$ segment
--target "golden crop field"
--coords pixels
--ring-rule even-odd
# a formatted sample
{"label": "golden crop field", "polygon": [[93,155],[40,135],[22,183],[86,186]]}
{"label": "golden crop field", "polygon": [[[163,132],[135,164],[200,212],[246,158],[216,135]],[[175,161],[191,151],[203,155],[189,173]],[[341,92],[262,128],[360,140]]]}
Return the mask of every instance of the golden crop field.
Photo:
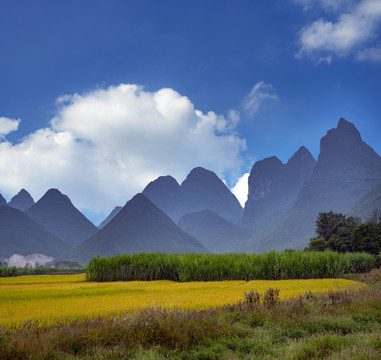
{"label": "golden crop field", "polygon": [[197,282],[180,283],[169,281],[158,281],[144,282],[140,281],[126,282],[108,282],[98,283],[85,281],[85,274],[78,275],[50,275],[24,276],[9,278],[0,278],[0,325],[15,326],[28,320],[37,321],[41,324],[50,324],[56,321],[73,321],[77,319],[92,318],[102,316],[111,316],[142,309],[149,307],[177,307],[181,309],[200,309],[220,306],[236,303],[244,298],[244,293],[253,290],[261,292],[269,288],[279,288],[281,300],[298,296],[308,291],[317,292],[325,292],[332,290],[356,289],[363,286],[356,282],[342,279],[292,280],[264,281],[266,280],[243,281]]}

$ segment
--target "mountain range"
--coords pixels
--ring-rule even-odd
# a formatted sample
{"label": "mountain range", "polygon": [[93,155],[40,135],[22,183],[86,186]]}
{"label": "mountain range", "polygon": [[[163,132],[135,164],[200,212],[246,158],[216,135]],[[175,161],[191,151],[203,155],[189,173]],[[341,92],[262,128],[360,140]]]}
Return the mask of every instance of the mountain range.
{"label": "mountain range", "polygon": [[325,136],[321,139],[319,156],[310,178],[304,183],[291,208],[266,231],[253,238],[247,251],[264,251],[274,248],[281,250],[288,248],[302,249],[314,235],[315,221],[319,212],[328,211],[340,212],[346,214],[355,206],[358,201],[381,182],[381,158],[372,148],[363,141],[360,134],[353,124],[341,118],[336,128],[329,130]]}
{"label": "mountain range", "polygon": [[74,206],[68,197],[56,189],[50,189],[35,203],[27,190],[23,189],[8,202],[0,195],[0,256],[8,257],[15,253],[26,255],[38,252],[63,259],[85,262],[92,256],[139,252],[211,252],[215,253],[232,252],[260,252],[272,249],[303,249],[314,234],[316,216],[321,211],[332,211],[360,217],[364,220],[371,215],[372,209],[381,208],[381,157],[363,141],[355,125],[341,118],[336,128],[329,130],[321,140],[318,160],[314,159],[310,152],[302,145],[285,164],[274,156],[254,162],[248,181],[248,196],[244,209],[223,182],[214,172],[200,167],[194,168],[180,185],[172,176],[161,176],[147,185],[141,194],[135,196],[122,207],[116,207],[97,228]]}
{"label": "mountain range", "polygon": [[163,176],[148,184],[142,193],[167,214],[176,222],[184,215],[193,212],[209,209],[228,220],[234,223],[238,222],[242,215],[243,210],[237,199],[215,173],[200,167],[197,167],[192,170],[180,186],[174,178],[170,176]]}

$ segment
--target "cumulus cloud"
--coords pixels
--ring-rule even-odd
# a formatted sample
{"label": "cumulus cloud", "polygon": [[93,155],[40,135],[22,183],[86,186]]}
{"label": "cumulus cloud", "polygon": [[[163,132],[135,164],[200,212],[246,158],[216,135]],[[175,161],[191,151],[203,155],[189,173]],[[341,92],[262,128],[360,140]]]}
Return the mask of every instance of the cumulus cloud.
{"label": "cumulus cloud", "polygon": [[18,128],[20,121],[20,119],[12,119],[5,117],[0,117],[0,139],[11,132],[16,131]]}
{"label": "cumulus cloud", "polygon": [[[55,187],[67,194],[80,209],[106,213],[116,205],[123,204],[136,193],[142,191],[146,184],[161,175],[170,174],[181,181],[193,167],[200,166],[213,170],[222,178],[233,178],[238,174],[243,162],[240,154],[246,147],[245,140],[240,138],[234,130],[239,120],[239,113],[232,112],[225,117],[212,112],[204,113],[196,109],[188,98],[171,89],[166,88],[153,92],[144,91],[142,87],[131,84],[123,84],[103,89],[98,89],[86,94],[62,95],[57,100],[58,111],[48,127],[37,130],[14,144],[8,141],[0,142],[0,190],[8,194],[14,194],[22,187],[28,188],[36,199],[49,188]],[[0,131],[4,134],[17,128],[19,120],[5,119],[10,121],[0,121]],[[13,127],[5,126],[13,123]]]}
{"label": "cumulus cloud", "polygon": [[249,94],[244,98],[243,103],[243,108],[248,112],[250,116],[254,116],[258,112],[259,108],[265,101],[272,100],[279,100],[271,84],[268,84],[263,81],[260,81],[254,85]]}
{"label": "cumulus cloud", "polygon": [[245,173],[244,175],[239,178],[236,184],[231,190],[232,192],[236,197],[240,203],[242,207],[244,207],[247,200],[248,194],[248,180],[250,173]]}
{"label": "cumulus cloud", "polygon": [[[357,57],[365,57],[361,55],[365,48],[369,48],[369,44],[379,40],[379,30],[381,22],[381,0],[363,0],[359,1],[338,1],[335,6],[330,8],[338,12],[335,20],[332,21],[322,17],[302,28],[299,34],[300,48],[296,55],[298,58],[307,57],[325,58],[320,54],[325,54],[325,57],[333,55],[343,57],[353,53],[358,54]],[[297,1],[305,6],[308,4],[318,4],[327,11],[330,9],[329,5],[335,3],[332,1]]]}

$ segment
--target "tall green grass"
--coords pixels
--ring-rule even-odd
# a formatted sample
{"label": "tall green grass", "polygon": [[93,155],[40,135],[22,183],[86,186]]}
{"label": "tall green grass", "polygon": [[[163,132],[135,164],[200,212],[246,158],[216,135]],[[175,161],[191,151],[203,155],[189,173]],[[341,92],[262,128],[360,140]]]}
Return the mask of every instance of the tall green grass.
{"label": "tall green grass", "polygon": [[42,267],[34,268],[24,268],[12,267],[0,266],[0,277],[12,277],[26,275],[40,275],[51,274],[74,273],[83,273],[84,269],[80,268],[65,268],[67,269],[61,268]]}
{"label": "tall green grass", "polygon": [[374,257],[366,253],[338,253],[329,251],[323,252],[288,252],[278,253],[274,251],[268,253],[256,254],[220,254],[216,255],[204,254],[178,254],[146,253],[119,255],[107,258],[99,256],[91,259],[86,267],[86,281],[125,281],[140,280],[144,281],[161,280],[170,280],[182,282],[195,281],[248,280],[260,279],[267,280],[326,278],[338,278],[346,274],[367,272],[371,270],[374,265]]}

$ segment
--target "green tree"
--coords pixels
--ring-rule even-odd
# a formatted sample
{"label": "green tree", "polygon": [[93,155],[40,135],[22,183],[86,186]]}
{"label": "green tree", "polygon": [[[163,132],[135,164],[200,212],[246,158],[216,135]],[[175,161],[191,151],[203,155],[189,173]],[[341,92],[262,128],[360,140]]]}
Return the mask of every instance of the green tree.
{"label": "green tree", "polygon": [[339,252],[344,252],[351,251],[351,239],[353,230],[362,222],[358,217],[352,217],[346,218],[346,216],[340,213],[336,213],[331,212],[320,212],[316,221],[316,233],[318,237],[311,239],[309,245],[305,250],[323,251],[327,249]]}
{"label": "green tree", "polygon": [[327,241],[335,232],[339,223],[345,219],[345,215],[344,215],[340,213],[334,213],[331,211],[329,212],[320,212],[318,215],[316,222],[316,234],[321,238],[322,238]]}
{"label": "green tree", "polygon": [[376,226],[380,228],[381,228],[381,210],[379,209],[375,209],[371,212],[373,213],[367,218],[367,222]]}
{"label": "green tree", "polygon": [[376,225],[370,223],[366,223],[359,226],[355,228],[352,234],[351,241],[351,245],[352,251],[362,251],[370,253],[376,255],[380,253],[381,249],[381,229]]}
{"label": "green tree", "polygon": [[310,243],[309,243],[308,247],[305,248],[305,251],[323,251],[327,249],[328,247],[327,242],[325,239],[317,237],[310,239]]}

